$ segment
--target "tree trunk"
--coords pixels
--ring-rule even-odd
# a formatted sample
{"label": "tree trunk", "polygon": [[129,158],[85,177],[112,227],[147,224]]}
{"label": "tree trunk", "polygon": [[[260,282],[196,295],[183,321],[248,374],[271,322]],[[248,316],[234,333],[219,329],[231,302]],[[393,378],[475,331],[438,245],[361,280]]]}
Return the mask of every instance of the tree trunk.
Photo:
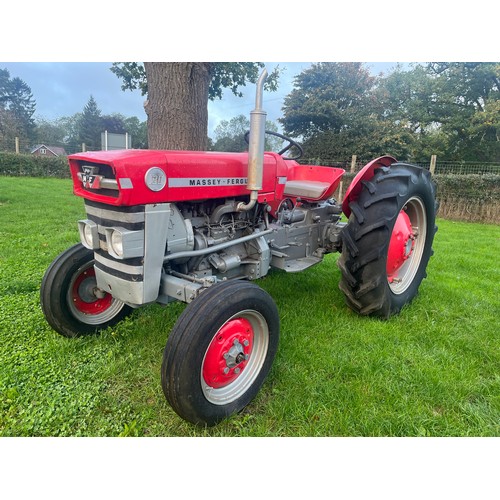
{"label": "tree trunk", "polygon": [[160,62],[144,63],[148,87],[148,99],[144,105],[147,116],[148,139],[149,149],[198,150],[205,150],[207,146],[208,112],[207,108],[209,86],[211,78],[211,63],[181,62],[170,63]]}

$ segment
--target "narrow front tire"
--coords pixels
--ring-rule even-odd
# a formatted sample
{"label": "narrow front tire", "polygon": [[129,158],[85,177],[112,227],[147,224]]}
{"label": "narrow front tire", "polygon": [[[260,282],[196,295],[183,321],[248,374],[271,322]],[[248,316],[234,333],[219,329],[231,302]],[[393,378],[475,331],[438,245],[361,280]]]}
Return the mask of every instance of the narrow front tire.
{"label": "narrow front tire", "polygon": [[270,296],[256,285],[245,281],[236,281],[215,285],[204,292],[186,307],[170,334],[164,352],[161,374],[161,382],[166,399],[178,415],[189,422],[199,425],[212,426],[246,407],[259,391],[270,369],[277,350],[279,337],[279,316],[276,306]]}
{"label": "narrow front tire", "polygon": [[94,267],[94,256],[93,251],[86,248],[79,243],[62,252],[50,265],[43,278],[40,290],[40,298],[42,310],[47,321],[54,330],[65,337],[77,337],[96,333],[119,322],[132,311],[131,307],[107,293],[97,288]]}

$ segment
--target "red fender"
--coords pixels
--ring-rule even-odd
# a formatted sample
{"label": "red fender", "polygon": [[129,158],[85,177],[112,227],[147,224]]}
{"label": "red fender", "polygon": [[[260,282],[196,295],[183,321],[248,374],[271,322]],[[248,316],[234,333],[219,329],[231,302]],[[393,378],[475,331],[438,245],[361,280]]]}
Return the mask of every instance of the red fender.
{"label": "red fender", "polygon": [[363,167],[360,172],[357,173],[346,192],[342,204],[342,211],[348,218],[352,212],[348,204],[356,200],[361,192],[362,188],[361,182],[370,180],[374,175],[375,169],[381,167],[388,167],[397,161],[394,157],[386,155],[373,160]]}

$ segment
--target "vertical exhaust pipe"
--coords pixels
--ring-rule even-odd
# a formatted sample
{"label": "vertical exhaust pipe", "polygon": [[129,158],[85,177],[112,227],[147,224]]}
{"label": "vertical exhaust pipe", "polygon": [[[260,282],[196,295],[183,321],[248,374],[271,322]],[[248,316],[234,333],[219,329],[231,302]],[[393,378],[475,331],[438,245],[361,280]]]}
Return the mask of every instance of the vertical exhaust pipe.
{"label": "vertical exhaust pipe", "polygon": [[256,84],[256,91],[255,108],[250,114],[249,154],[248,155],[248,180],[247,189],[251,191],[249,204],[239,203],[236,211],[247,211],[253,209],[258,197],[258,191],[262,190],[263,178],[263,168],[265,135],[265,126],[267,113],[263,109],[262,105],[263,99],[263,87],[268,74],[267,70],[264,68]]}

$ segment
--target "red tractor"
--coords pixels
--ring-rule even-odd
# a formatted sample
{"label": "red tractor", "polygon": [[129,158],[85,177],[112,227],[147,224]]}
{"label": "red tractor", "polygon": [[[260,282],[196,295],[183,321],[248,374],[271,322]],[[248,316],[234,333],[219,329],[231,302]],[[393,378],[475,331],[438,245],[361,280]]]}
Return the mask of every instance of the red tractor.
{"label": "red tractor", "polygon": [[[84,198],[87,219],[78,221],[81,242],[60,254],[47,269],[41,285],[41,304],[46,319],[53,329],[67,338],[91,334],[118,323],[136,307],[155,302],[162,304],[178,301],[188,303],[167,339],[161,370],[161,384],[168,403],[184,420],[201,425],[213,425],[244,408],[258,392],[271,366],[278,347],[280,322],[277,308],[270,295],[252,282],[266,275],[271,267],[294,273],[320,263],[326,253],[342,252],[337,262],[341,272],[340,289],[344,292],[348,306],[361,314],[386,318],[396,313],[415,296],[426,271],[435,231],[435,188],[428,171],[385,156],[373,160],[360,171],[350,185],[341,204],[332,198],[344,173],[343,169],[299,164],[297,160],[303,151],[298,143],[277,133],[288,144],[278,153],[264,151],[265,113],[262,109],[263,84],[267,74],[265,69],[257,84],[256,106],[251,115],[248,153],[231,153],[146,150],[103,151],[70,155],[69,160],[75,195]],[[283,156],[295,147],[296,157]],[[348,218],[348,224],[341,221],[342,211]]]}

